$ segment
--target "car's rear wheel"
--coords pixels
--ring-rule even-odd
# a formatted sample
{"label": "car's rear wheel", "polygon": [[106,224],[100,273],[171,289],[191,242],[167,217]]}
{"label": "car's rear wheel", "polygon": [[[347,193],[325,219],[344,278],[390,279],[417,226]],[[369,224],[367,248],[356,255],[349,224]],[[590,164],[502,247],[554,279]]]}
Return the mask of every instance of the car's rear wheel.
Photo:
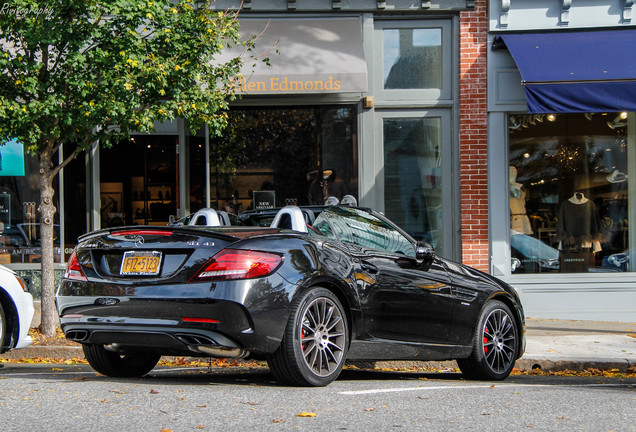
{"label": "car's rear wheel", "polygon": [[91,367],[98,372],[111,377],[139,377],[144,375],[153,369],[156,365],[161,357],[159,354],[147,353],[137,353],[121,354],[106,350],[103,345],[89,344],[84,344],[83,349],[85,356]]}
{"label": "car's rear wheel", "polygon": [[323,386],[327,385],[336,379],[340,373],[345,362],[349,339],[348,326],[346,312],[337,297],[329,290],[322,288],[314,288],[301,294],[294,303],[282,342],[277,351],[267,357],[270,369],[280,383],[303,386]]}
{"label": "car's rear wheel", "polygon": [[499,380],[505,379],[511,372],[517,357],[519,342],[519,332],[513,315],[507,305],[502,302],[494,300],[487,303],[482,310],[475,333],[473,343],[473,350],[469,358],[457,360],[460,369],[465,377],[469,379]]}

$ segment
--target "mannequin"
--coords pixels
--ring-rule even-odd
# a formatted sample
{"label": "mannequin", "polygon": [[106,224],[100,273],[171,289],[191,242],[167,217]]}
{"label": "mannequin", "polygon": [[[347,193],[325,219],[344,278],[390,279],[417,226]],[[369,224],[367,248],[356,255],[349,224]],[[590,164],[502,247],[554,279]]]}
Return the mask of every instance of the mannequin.
{"label": "mannequin", "polygon": [[595,253],[601,251],[601,224],[595,204],[580,191],[576,191],[570,198],[562,202],[560,206],[557,227],[557,237],[560,242],[559,246],[560,272],[567,273],[577,273],[589,271],[589,266],[595,266]]}
{"label": "mannequin", "polygon": [[522,184],[516,182],[517,174],[517,170],[514,166],[510,166],[509,169],[510,213],[511,221],[511,230],[523,234],[529,235],[533,233],[529,219],[526,212],[525,202],[526,200],[526,192]]}
{"label": "mannequin", "polygon": [[581,192],[577,191],[574,195],[560,204],[557,228],[557,236],[561,241],[561,245],[560,249],[566,251],[579,251],[583,249],[590,249],[594,252],[599,252],[601,249],[600,244],[601,224],[595,204],[591,201]]}

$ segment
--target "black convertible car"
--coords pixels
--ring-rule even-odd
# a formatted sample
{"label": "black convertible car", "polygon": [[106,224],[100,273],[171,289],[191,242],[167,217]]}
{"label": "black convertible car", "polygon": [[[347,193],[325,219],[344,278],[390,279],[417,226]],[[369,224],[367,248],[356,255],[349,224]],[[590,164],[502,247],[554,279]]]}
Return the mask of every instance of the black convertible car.
{"label": "black convertible car", "polygon": [[219,226],[118,227],[91,233],[81,237],[68,265],[56,297],[62,328],[67,338],[81,343],[88,361],[95,370],[109,376],[142,376],[151,370],[162,355],[265,358],[279,383],[322,387],[337,378],[346,360],[441,360],[456,359],[464,375],[470,379],[505,379],[524,350],[525,319],[518,295],[510,286],[475,269],[437,257],[429,245],[416,241],[377,212],[363,208],[335,206],[323,209],[313,220],[299,207],[284,207],[268,226]]}

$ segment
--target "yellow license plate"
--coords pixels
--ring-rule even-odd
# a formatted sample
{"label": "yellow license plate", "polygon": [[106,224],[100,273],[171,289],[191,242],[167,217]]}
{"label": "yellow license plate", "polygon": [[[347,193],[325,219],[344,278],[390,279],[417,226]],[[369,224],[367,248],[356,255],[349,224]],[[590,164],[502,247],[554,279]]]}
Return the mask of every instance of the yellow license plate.
{"label": "yellow license plate", "polygon": [[120,275],[157,275],[159,271],[161,259],[161,253],[156,251],[129,251],[124,253],[122,264],[120,270]]}

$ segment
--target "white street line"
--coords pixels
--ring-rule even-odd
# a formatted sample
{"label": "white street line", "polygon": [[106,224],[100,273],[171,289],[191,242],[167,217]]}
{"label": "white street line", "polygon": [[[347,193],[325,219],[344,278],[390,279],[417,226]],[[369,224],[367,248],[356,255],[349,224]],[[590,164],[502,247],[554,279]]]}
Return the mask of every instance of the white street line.
{"label": "white street line", "polygon": [[476,389],[491,388],[495,389],[499,388],[526,387],[536,388],[543,387],[554,388],[558,387],[565,388],[582,388],[605,387],[625,387],[629,388],[635,386],[632,384],[624,383],[622,384],[588,384],[578,385],[574,384],[570,385],[562,384],[509,384],[457,386],[453,385],[445,386],[425,386],[405,388],[381,389],[374,389],[354,391],[348,391],[340,392],[337,394],[348,395],[355,395],[376,394],[400,392],[415,391],[442,390],[458,390]]}

